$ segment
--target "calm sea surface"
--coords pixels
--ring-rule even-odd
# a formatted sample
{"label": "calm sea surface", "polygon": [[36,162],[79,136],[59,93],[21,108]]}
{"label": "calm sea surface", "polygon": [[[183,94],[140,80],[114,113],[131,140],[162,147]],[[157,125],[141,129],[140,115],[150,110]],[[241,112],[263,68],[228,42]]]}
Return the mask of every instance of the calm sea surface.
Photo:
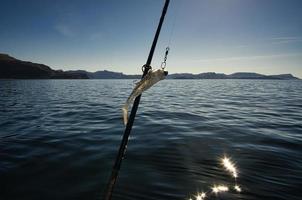
{"label": "calm sea surface", "polygon": [[[301,200],[302,172],[302,81],[252,80],[164,80],[143,94],[129,143],[127,153],[122,165],[119,178],[112,199],[183,200],[193,198],[198,192],[210,191],[212,186],[222,184],[229,186],[231,191],[217,195],[208,192],[208,199],[244,199]],[[124,129],[122,121],[121,107],[130,93],[134,85],[133,80],[0,80],[0,200],[88,200],[101,199],[105,185],[108,180]],[[229,156],[238,168],[237,184],[241,186],[243,192],[239,193],[232,189],[235,179],[220,165],[223,156]]]}

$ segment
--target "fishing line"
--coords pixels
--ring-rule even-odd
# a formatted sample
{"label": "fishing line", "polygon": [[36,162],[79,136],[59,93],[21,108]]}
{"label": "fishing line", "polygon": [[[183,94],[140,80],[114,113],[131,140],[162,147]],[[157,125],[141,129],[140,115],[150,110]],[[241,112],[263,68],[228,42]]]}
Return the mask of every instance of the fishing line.
{"label": "fishing line", "polygon": [[172,27],[170,31],[168,43],[167,47],[170,47],[173,35],[174,35],[174,31],[176,22],[176,19],[179,13],[179,8],[177,4],[176,4],[174,13],[171,15],[173,16],[172,23]]}
{"label": "fishing line", "polygon": [[170,30],[169,33],[170,31],[168,38],[168,43],[165,49],[165,52],[164,59],[161,63],[161,69],[165,69],[166,65],[166,62],[168,54],[169,53],[172,40],[172,39],[174,35],[174,33],[176,22],[177,17],[179,13],[179,6],[176,4],[174,11],[175,10],[171,15],[172,17],[172,22],[170,26],[171,26]]}

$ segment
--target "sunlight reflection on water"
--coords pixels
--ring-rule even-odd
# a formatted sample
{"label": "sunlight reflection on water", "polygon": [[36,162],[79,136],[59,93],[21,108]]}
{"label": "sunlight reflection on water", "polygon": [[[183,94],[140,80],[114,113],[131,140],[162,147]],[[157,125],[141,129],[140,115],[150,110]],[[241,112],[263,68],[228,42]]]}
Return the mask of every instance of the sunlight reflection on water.
{"label": "sunlight reflection on water", "polygon": [[[218,195],[218,193],[227,192],[231,189],[228,188],[232,188],[237,192],[242,192],[242,191],[241,187],[237,184],[238,175],[237,170],[238,172],[237,168],[234,163],[231,162],[230,158],[229,158],[225,156],[221,159],[222,165],[225,169],[226,171],[231,173],[232,177],[234,178],[234,182],[233,186],[230,187],[230,186],[219,184],[215,185],[209,190],[208,191],[195,194],[194,196],[196,199],[197,200],[203,200],[212,195]],[[215,182],[219,182],[219,180],[215,180]],[[193,200],[191,196],[189,199],[192,200]],[[229,183],[228,185],[230,185]]]}

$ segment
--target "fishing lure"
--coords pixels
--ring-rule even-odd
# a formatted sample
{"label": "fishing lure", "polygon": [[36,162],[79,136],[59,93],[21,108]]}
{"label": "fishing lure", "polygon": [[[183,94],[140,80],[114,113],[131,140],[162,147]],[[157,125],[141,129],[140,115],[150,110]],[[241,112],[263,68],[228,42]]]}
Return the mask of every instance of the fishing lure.
{"label": "fishing lure", "polygon": [[164,69],[159,69],[154,71],[150,70],[149,71],[143,79],[138,82],[130,95],[127,100],[125,104],[122,108],[123,113],[123,117],[124,125],[127,125],[128,119],[128,109],[130,105],[134,100],[136,97],[140,95],[145,91],[161,80],[166,79],[164,78],[168,75],[168,71],[164,71]]}

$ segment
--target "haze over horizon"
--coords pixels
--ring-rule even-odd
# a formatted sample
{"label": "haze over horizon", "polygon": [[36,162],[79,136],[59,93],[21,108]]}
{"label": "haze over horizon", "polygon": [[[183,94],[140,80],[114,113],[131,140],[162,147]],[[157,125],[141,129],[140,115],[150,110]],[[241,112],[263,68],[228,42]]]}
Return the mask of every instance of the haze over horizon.
{"label": "haze over horizon", "polygon": [[[121,72],[128,74],[139,74],[141,66],[145,63],[160,15],[164,0],[130,0],[126,1],[110,0],[67,1],[53,0],[46,0],[42,1],[34,0],[23,1],[19,0],[2,0],[0,11],[0,52],[8,54],[19,59],[45,64],[55,69],[72,70],[80,69],[90,71],[107,70]],[[164,55],[165,47],[170,43],[171,50],[167,62],[167,68],[170,73],[179,73],[188,72],[192,73],[213,72],[230,74],[234,72],[254,72],[268,75],[290,73],[302,79],[301,65],[302,61],[302,1],[296,0],[285,1],[279,0],[269,0],[265,1],[255,0],[230,0],[226,1],[218,0],[171,0],[170,5],[157,46],[152,65],[155,68],[159,67]]]}

